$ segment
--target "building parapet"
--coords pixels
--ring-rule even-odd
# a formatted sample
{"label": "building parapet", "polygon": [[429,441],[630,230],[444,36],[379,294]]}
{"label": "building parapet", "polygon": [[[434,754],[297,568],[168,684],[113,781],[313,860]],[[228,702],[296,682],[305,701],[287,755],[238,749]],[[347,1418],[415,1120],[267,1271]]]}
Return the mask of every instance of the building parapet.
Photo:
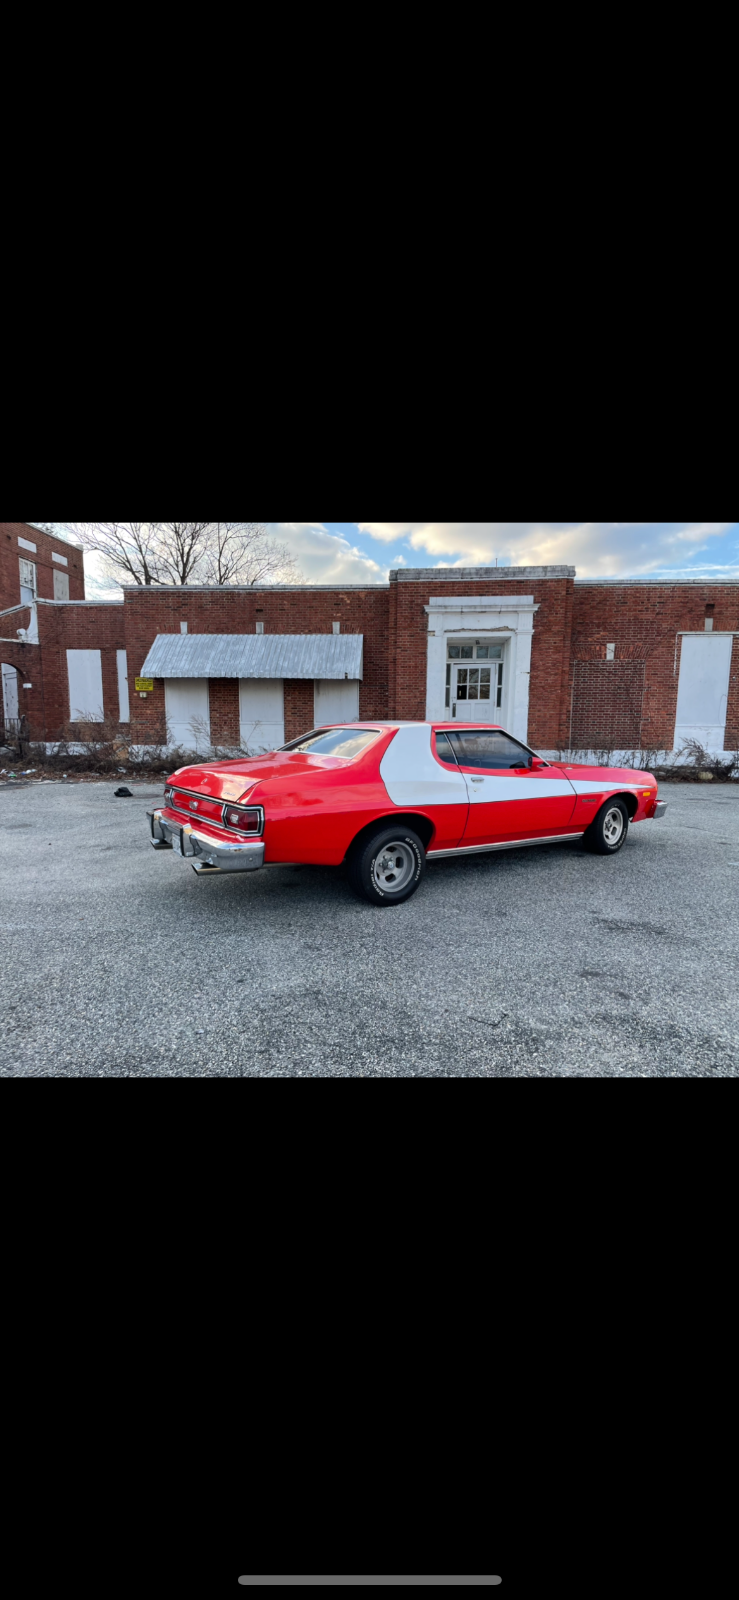
{"label": "building parapet", "polygon": [[575,578],[575,586],[616,587],[641,585],[655,587],[659,586],[670,587],[716,587],[739,586],[739,577],[734,578],[708,578],[694,579],[672,578]]}
{"label": "building parapet", "polygon": [[500,582],[536,579],[553,579],[558,580],[575,577],[576,567],[565,565],[507,567],[487,566],[482,567],[426,568],[410,568],[392,569],[389,574],[390,582],[409,582],[413,581],[430,582],[470,582],[491,581]]}

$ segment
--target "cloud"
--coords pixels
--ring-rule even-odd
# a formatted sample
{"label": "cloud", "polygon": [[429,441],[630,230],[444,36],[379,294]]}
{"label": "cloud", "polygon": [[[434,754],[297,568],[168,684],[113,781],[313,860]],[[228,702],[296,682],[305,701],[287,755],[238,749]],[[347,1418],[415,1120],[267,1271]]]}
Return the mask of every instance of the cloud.
{"label": "cloud", "polygon": [[678,560],[682,562],[708,548],[706,541],[724,536],[736,523],[560,523],[358,523],[360,531],[381,542],[408,541],[413,549],[446,560],[452,565],[484,565],[496,563],[514,565],[575,565],[579,576],[612,576],[653,572]]}
{"label": "cloud", "polygon": [[332,534],[320,523],[280,523],[266,524],[268,533],[283,543],[287,544],[307,582],[321,584],[342,584],[383,583],[388,581],[388,565],[381,566],[341,536]]}

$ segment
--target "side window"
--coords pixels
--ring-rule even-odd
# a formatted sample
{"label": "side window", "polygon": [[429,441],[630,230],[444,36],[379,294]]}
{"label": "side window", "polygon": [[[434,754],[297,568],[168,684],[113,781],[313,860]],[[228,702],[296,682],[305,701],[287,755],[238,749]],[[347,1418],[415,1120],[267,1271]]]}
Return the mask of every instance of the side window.
{"label": "side window", "polygon": [[451,742],[460,766],[497,770],[528,766],[531,758],[531,753],[508,735],[498,730],[480,731],[470,730],[449,733],[448,737]]}
{"label": "side window", "polygon": [[457,761],[449,737],[444,732],[437,732],[435,735],[436,751],[437,756],[440,761],[453,767],[457,768]]}

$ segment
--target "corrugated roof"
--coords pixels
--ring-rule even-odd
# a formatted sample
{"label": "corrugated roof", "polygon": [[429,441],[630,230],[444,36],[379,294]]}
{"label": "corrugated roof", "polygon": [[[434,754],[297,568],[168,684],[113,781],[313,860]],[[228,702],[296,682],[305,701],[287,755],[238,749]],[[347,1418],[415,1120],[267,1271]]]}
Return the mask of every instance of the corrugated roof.
{"label": "corrugated roof", "polygon": [[164,634],[157,637],[141,669],[141,678],[323,679],[361,680],[363,675],[363,635],[226,635]]}

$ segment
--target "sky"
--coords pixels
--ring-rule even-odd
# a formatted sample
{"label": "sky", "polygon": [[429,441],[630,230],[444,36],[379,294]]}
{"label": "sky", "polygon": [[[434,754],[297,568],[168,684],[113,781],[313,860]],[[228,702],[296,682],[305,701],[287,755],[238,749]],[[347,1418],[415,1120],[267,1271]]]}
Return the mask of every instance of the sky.
{"label": "sky", "polygon": [[[726,577],[739,578],[739,523],[565,523],[492,522],[486,523],[279,522],[265,525],[267,530],[289,546],[307,583],[340,584],[385,583],[391,567],[412,567],[569,564],[575,566],[578,577],[707,578],[717,582]],[[86,556],[88,596],[115,596],[102,582],[95,557]]]}

